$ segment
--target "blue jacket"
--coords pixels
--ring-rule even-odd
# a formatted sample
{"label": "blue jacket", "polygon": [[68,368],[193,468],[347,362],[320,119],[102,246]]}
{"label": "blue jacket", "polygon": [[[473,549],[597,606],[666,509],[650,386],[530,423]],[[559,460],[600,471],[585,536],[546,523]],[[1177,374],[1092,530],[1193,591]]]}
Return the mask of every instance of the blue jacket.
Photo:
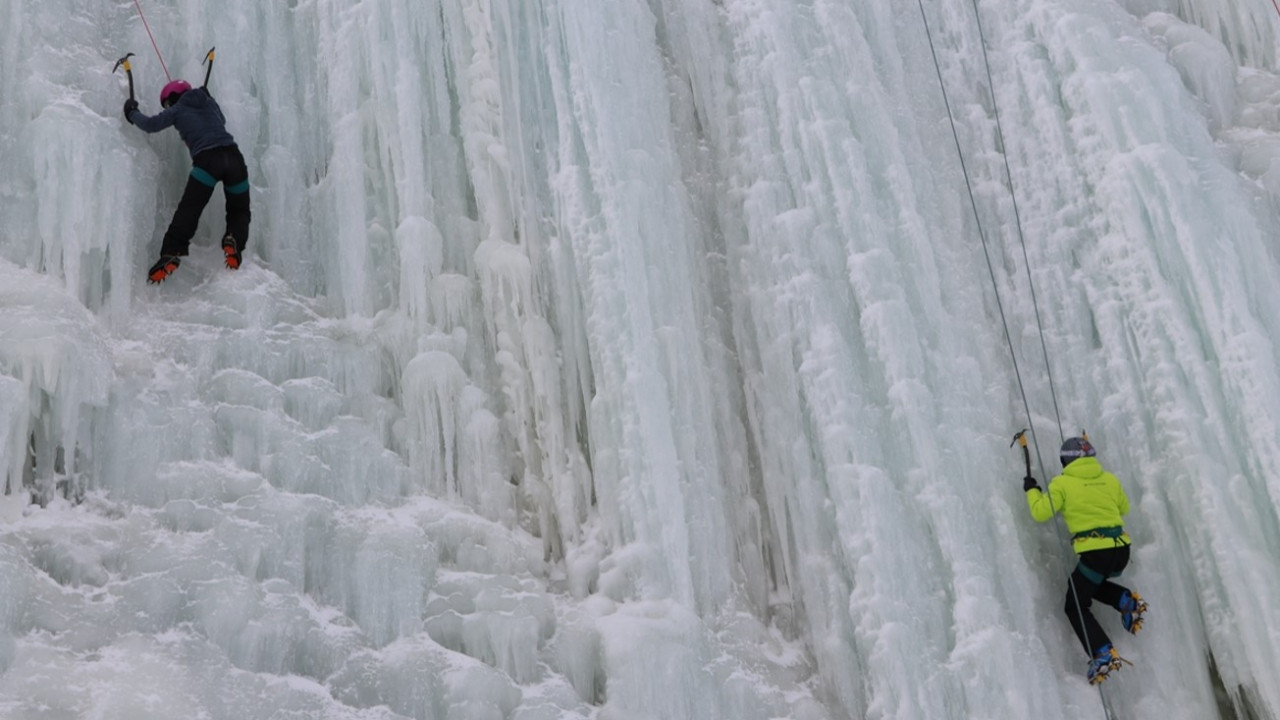
{"label": "blue jacket", "polygon": [[149,116],[136,109],[129,114],[128,119],[136,126],[149,133],[154,133],[171,126],[176,127],[182,140],[187,146],[193,158],[201,152],[218,147],[235,146],[235,140],[225,127],[225,118],[217,103],[205,88],[194,88],[183,93],[176,103],[155,116]]}

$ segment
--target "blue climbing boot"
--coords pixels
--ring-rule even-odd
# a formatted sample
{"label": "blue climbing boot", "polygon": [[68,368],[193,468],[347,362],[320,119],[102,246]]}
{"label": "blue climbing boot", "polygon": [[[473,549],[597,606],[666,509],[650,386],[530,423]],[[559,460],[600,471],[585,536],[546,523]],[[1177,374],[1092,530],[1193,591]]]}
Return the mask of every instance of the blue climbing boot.
{"label": "blue climbing boot", "polygon": [[1088,672],[1088,679],[1091,685],[1098,685],[1107,680],[1111,671],[1120,669],[1121,661],[1112,644],[1106,644],[1098,651],[1090,662]]}
{"label": "blue climbing boot", "polygon": [[1143,617],[1148,608],[1147,604],[1138,593],[1132,593],[1125,591],[1118,604],[1121,615],[1122,624],[1125,630],[1135,635],[1141,630],[1143,623]]}

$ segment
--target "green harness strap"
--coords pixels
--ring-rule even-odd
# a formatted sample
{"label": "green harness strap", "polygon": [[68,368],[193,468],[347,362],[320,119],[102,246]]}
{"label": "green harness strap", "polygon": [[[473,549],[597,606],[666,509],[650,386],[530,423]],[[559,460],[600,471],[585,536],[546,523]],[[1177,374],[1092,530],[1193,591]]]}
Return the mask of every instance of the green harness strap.
{"label": "green harness strap", "polygon": [[[1103,538],[1111,538],[1120,546],[1120,539],[1125,533],[1123,526],[1115,526],[1111,527],[1103,527],[1077,533],[1072,537],[1073,541],[1082,539]],[[1077,566],[1077,570],[1087,579],[1096,585],[1100,585],[1109,578],[1119,576],[1120,573],[1111,573],[1105,576],[1091,569],[1081,561]]]}
{"label": "green harness strap", "polygon": [[1079,562],[1076,569],[1079,573],[1095,585],[1102,585],[1109,577],[1113,577],[1116,575],[1106,576],[1091,569],[1082,562]]}
{"label": "green harness strap", "polygon": [[[218,180],[209,173],[201,168],[193,166],[190,172],[191,177],[200,183],[210,188],[214,188],[217,184]],[[229,194],[242,194],[248,191],[250,186],[248,178],[236,184],[228,186],[224,190]]]}
{"label": "green harness strap", "polygon": [[1125,532],[1123,526],[1107,527],[1097,528],[1077,533],[1072,537],[1073,541],[1088,538],[1108,538],[1117,540],[1123,536]]}
{"label": "green harness strap", "polygon": [[199,167],[193,166],[190,172],[191,177],[202,184],[210,188],[216,187],[218,181],[211,174]]}

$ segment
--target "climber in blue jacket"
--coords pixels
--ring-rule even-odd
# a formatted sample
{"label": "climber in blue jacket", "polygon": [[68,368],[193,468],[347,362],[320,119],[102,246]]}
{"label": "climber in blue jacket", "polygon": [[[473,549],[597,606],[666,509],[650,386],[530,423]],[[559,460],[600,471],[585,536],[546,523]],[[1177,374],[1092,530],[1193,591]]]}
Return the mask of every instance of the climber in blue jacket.
{"label": "climber in blue jacket", "polygon": [[193,165],[183,194],[162,243],[160,259],[148,270],[148,282],[161,283],[180,266],[180,258],[187,255],[190,241],[197,228],[200,216],[219,181],[223,183],[226,202],[226,228],[222,244],[226,266],[232,270],[240,268],[251,216],[247,165],[233,137],[227,130],[225,118],[217,103],[205,87],[193,88],[184,80],[173,80],[165,85],[160,96],[163,111],[153,117],[140,112],[137,101],[131,98],[124,103],[124,114],[127,121],[150,134],[174,126],[189,150]]}

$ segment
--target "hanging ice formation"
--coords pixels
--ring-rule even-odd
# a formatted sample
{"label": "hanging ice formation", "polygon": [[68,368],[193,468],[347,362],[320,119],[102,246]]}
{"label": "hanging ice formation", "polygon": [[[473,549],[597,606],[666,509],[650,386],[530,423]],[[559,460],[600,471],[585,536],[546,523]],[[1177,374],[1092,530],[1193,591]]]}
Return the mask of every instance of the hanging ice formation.
{"label": "hanging ice formation", "polygon": [[[913,2],[618,0],[147,3],[147,16],[175,76],[196,77],[208,46],[219,48],[213,90],[250,162],[254,219],[244,268],[222,269],[220,199],[213,200],[182,269],[157,289],[143,283],[189,167],[176,136],[132,133],[119,115],[127,81],[111,65],[130,49],[139,100],[151,104],[164,77],[131,3],[0,0],[0,454],[10,494],[0,504],[0,716],[87,717],[812,720],[1106,717],[1059,607],[1070,553],[1025,517],[1019,460],[1007,447],[1021,407],[919,13]],[[1049,361],[1067,424],[1084,426],[1133,499],[1134,579],[1153,606],[1146,631],[1120,649],[1134,662],[1104,696],[1117,717],[1217,718],[1280,716],[1280,424],[1280,283],[1276,247],[1280,186],[1280,80],[1275,73],[1277,16],[1266,3],[1157,0],[990,0],[980,4],[994,78],[987,83],[970,0],[925,2],[975,190],[1037,428],[1054,427],[1026,271],[1041,299]],[[1002,173],[1008,159],[1029,244],[1022,257]],[[995,138],[993,90],[1005,136]]]}

